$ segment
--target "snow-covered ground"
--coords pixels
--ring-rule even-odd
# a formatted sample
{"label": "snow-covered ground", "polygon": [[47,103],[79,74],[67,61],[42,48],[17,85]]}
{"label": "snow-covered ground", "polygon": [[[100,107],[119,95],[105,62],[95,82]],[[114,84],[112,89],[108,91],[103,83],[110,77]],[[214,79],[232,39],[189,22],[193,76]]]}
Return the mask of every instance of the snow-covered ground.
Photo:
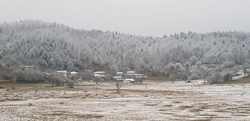
{"label": "snow-covered ground", "polygon": [[246,76],[243,71],[244,70],[239,70],[236,74],[239,76],[234,76],[233,75],[232,80],[236,80],[242,78],[249,75],[246,74]]}
{"label": "snow-covered ground", "polygon": [[88,89],[84,86],[77,86],[78,90],[76,91],[31,91],[8,91],[5,89],[0,89],[0,120],[69,120],[80,120],[78,121],[87,120],[115,121],[120,120],[145,120],[154,121],[177,120],[188,120],[207,121],[211,120],[215,121],[220,120],[240,120],[250,120],[250,84],[220,85],[203,85],[202,81],[197,80],[190,83],[186,83],[182,81],[177,81],[176,83],[168,82],[158,82],[148,81],[147,84],[139,85],[131,84],[122,86],[121,93],[115,93],[115,85],[110,83],[105,83],[95,86],[88,86]]}

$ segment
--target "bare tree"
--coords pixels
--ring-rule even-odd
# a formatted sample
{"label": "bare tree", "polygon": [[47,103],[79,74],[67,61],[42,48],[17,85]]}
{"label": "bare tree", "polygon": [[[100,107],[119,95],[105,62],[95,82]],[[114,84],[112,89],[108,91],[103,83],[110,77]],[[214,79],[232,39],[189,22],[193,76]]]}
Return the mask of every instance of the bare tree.
{"label": "bare tree", "polygon": [[97,84],[96,85],[102,80],[100,77],[94,77],[93,81]]}
{"label": "bare tree", "polygon": [[53,73],[47,77],[47,80],[52,83],[52,86],[64,86],[64,82],[65,84],[67,80],[66,77],[65,77],[61,74],[54,72],[56,73]]}
{"label": "bare tree", "polygon": [[243,65],[242,67],[245,77],[247,74],[247,69],[250,67],[247,65]]}
{"label": "bare tree", "polygon": [[16,87],[16,78],[14,78],[11,80],[12,84],[12,89],[15,89]]}
{"label": "bare tree", "polygon": [[170,75],[170,79],[171,79],[174,84],[176,80],[176,78],[177,78],[175,73],[173,73]]}
{"label": "bare tree", "polygon": [[116,90],[119,94],[120,92],[120,90],[123,85],[123,82],[118,80],[116,82]]}
{"label": "bare tree", "polygon": [[73,80],[69,80],[67,83],[67,86],[70,88],[74,88],[74,81]]}
{"label": "bare tree", "polygon": [[110,67],[110,72],[113,77],[116,73],[117,72],[119,71],[117,66],[115,64]]}

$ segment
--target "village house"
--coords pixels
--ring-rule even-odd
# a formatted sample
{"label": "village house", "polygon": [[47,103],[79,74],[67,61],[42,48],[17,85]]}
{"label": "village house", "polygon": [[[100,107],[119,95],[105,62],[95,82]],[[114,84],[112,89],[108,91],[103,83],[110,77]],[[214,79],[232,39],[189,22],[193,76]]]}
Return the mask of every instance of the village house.
{"label": "village house", "polygon": [[105,71],[97,71],[95,72],[94,73],[94,77],[98,77],[102,78],[106,76]]}
{"label": "village house", "polygon": [[78,72],[73,72],[75,71],[71,72],[70,71],[70,76],[78,76]]}
{"label": "village house", "polygon": [[57,71],[57,73],[59,73],[63,75],[65,77],[67,77],[67,71]]}
{"label": "village house", "polygon": [[70,72],[64,71],[57,71],[57,73],[61,74],[65,77],[69,77],[78,76],[78,72],[73,72],[75,71]]}

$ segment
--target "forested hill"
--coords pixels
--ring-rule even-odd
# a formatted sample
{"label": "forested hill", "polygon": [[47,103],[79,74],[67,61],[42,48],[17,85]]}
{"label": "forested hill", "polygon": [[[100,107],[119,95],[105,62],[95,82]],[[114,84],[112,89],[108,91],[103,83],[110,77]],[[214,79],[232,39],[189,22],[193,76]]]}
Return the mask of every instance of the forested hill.
{"label": "forested hill", "polygon": [[56,23],[48,23],[38,20],[26,20],[10,23],[0,23],[0,49],[1,65],[9,68],[20,65],[40,65],[50,67],[56,69],[64,69],[73,70],[79,68],[88,68],[92,66],[109,66],[116,65],[120,70],[125,69],[133,69],[137,70],[144,69],[146,64],[151,71],[159,71],[167,64],[176,62],[181,63],[190,62],[192,65],[199,61],[205,64],[224,64],[227,66],[231,66],[238,64],[250,63],[250,33],[238,32],[214,32],[201,34],[192,32],[176,34],[159,38],[138,36],[123,34],[115,32],[105,32],[98,30],[90,30],[92,31],[74,29],[64,25]]}

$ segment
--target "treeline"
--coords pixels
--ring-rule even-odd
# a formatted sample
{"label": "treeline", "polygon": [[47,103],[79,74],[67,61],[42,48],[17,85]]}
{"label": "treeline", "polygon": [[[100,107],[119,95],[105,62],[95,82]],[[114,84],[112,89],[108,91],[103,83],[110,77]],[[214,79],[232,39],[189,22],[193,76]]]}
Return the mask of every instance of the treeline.
{"label": "treeline", "polygon": [[5,80],[14,83],[45,83],[49,82],[53,85],[51,86],[64,86],[66,83],[69,87],[73,88],[74,87],[74,83],[76,80],[77,79],[71,80],[74,78],[67,78],[63,75],[59,73],[55,72],[49,73],[42,72],[40,69],[36,68],[37,69],[27,69],[29,70],[24,69],[20,69],[14,70],[8,73],[3,74],[1,78],[5,81]]}
{"label": "treeline", "polygon": [[118,70],[122,71],[129,70],[134,70],[138,71],[147,69],[153,73],[162,73],[173,64],[179,63],[184,67],[186,62],[189,62],[192,67],[198,63],[198,62],[202,64],[222,64],[228,67],[232,67],[235,65],[250,64],[250,33],[240,32],[221,32],[201,33],[189,32],[160,37],[148,37],[129,35],[116,32],[112,32],[108,31],[104,32],[99,30],[80,30],[56,23],[48,23],[38,20],[26,20],[10,23],[0,23],[0,55],[1,66],[7,68],[17,68],[21,65],[34,65],[43,66],[55,69],[75,70],[82,69],[87,69],[95,66],[106,67],[117,66]]}

